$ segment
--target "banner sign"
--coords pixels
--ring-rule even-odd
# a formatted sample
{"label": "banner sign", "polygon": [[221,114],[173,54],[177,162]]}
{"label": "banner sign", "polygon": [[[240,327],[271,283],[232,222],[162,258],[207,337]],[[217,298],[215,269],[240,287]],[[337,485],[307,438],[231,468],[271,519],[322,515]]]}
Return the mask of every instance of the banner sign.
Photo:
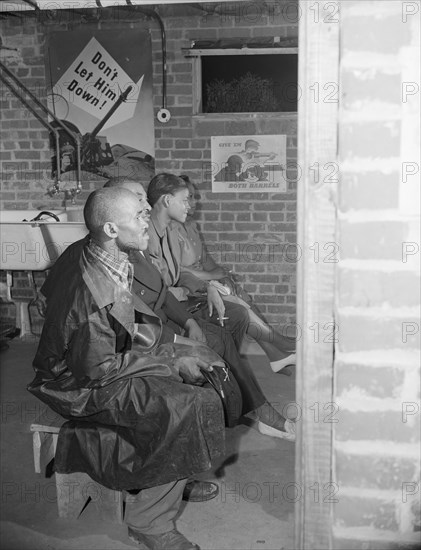
{"label": "banner sign", "polygon": [[144,77],[143,74],[137,84],[133,82],[129,76],[96,39],[92,38],[79,55],[55,85],[52,90],[54,94],[64,91],[72,105],[92,115],[100,120],[116,102],[118,98],[129,86],[132,88],[126,101],[111,117],[104,125],[103,130],[133,117]]}
{"label": "banner sign", "polygon": [[[131,29],[99,31],[93,28],[67,32],[55,32],[50,35],[48,41],[47,74],[50,78],[48,106],[62,122],[82,138],[82,169],[107,177],[123,175],[144,176],[145,180],[152,177],[154,173],[154,122],[152,92],[152,63],[150,35],[148,31]],[[60,129],[60,142],[61,156],[59,160],[61,173],[75,170],[74,144],[67,134]]]}
{"label": "banner sign", "polygon": [[283,192],[287,191],[286,172],[286,135],[264,135],[240,136],[212,136],[211,141],[212,183],[212,191],[220,193],[227,192]]}

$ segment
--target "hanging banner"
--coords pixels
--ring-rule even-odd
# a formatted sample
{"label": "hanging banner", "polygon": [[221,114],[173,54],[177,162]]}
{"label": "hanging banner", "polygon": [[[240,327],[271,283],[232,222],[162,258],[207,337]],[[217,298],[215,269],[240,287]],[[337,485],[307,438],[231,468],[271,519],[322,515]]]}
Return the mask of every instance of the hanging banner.
{"label": "hanging banner", "polygon": [[144,77],[144,74],[137,83],[133,82],[129,76],[96,39],[92,38],[83,50],[55,85],[53,89],[54,95],[64,91],[70,100],[73,107],[77,107],[100,120],[117,101],[121,93],[130,87],[131,89],[126,100],[104,124],[103,130],[132,118],[134,114],[139,95]]}
{"label": "hanging banner", "polygon": [[240,136],[212,136],[211,141],[212,183],[212,191],[220,193],[227,192],[283,192],[287,191],[286,172],[286,135],[264,135]]}
{"label": "hanging banner", "polygon": [[[81,138],[81,162],[83,170],[108,178],[114,176],[130,176],[148,182],[154,174],[154,121],[152,95],[152,64],[150,35],[148,31],[131,29],[102,31],[90,29],[67,32],[55,32],[50,35],[48,41],[47,71],[50,81],[48,97],[48,106],[63,123]],[[76,167],[75,144],[68,134],[54,123],[60,131],[60,159],[53,157],[53,174],[59,161],[61,172],[71,177]]]}

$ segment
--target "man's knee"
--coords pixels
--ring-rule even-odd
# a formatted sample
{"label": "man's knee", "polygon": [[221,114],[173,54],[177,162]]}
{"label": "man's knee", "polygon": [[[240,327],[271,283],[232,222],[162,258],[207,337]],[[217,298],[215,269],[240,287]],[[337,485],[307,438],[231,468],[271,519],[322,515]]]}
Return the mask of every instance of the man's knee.
{"label": "man's knee", "polygon": [[246,333],[248,328],[249,322],[249,317],[248,312],[246,308],[238,304],[234,304],[226,301],[225,315],[229,318],[226,322],[226,327],[230,332],[235,341],[241,341],[243,337]]}
{"label": "man's knee", "polygon": [[249,319],[249,315],[247,309],[242,305],[229,302],[225,302],[225,307],[226,315],[230,317],[230,319],[235,320],[240,323],[241,322],[248,324]]}
{"label": "man's knee", "polygon": [[199,324],[206,337],[207,345],[215,351],[218,355],[223,356],[225,352],[226,342],[226,334],[224,330],[220,327],[216,325],[209,321],[201,321]]}

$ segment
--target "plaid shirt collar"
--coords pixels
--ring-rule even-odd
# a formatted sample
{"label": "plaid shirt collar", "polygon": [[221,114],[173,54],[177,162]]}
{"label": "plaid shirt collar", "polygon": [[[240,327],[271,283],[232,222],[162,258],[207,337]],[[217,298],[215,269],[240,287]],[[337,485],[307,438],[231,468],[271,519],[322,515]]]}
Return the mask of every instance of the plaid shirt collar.
{"label": "plaid shirt collar", "polygon": [[91,239],[88,248],[92,255],[102,262],[102,263],[107,270],[111,277],[117,284],[122,285],[125,289],[130,290],[133,282],[133,268],[131,263],[129,262],[127,254],[116,249],[115,248],[116,254],[114,255],[108,253]]}

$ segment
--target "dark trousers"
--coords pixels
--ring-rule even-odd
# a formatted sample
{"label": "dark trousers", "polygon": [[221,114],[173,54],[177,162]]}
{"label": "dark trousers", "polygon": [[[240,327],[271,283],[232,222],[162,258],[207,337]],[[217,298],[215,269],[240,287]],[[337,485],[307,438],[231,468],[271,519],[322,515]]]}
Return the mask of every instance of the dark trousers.
{"label": "dark trousers", "polygon": [[248,364],[242,360],[238,351],[240,347],[248,326],[248,314],[244,307],[231,303],[225,303],[225,315],[229,318],[224,321],[224,327],[221,327],[217,318],[218,314],[214,312],[213,316],[209,318],[209,312],[207,307],[202,308],[192,314],[206,336],[207,344],[223,358],[230,367],[241,390],[243,402],[243,408],[242,415],[256,409],[267,401],[261,389],[257,380]]}

